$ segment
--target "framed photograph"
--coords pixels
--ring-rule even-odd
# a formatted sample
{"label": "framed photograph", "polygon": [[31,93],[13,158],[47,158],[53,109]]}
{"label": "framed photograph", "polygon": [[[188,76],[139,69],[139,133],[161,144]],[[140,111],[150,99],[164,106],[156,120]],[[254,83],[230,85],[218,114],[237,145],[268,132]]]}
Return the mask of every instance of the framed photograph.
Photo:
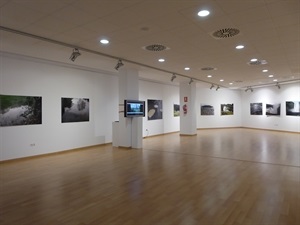
{"label": "framed photograph", "polygon": [[173,116],[175,117],[179,117],[180,115],[180,105],[178,104],[173,104]]}
{"label": "framed photograph", "polygon": [[234,104],[221,104],[221,115],[233,115],[234,113]]}
{"label": "framed photograph", "polygon": [[266,104],[266,115],[271,116],[280,116],[281,106],[281,104],[279,103],[275,104],[271,104],[270,103]]}
{"label": "framed photograph", "polygon": [[250,103],[250,115],[261,115],[263,114],[262,109],[263,105],[262,107],[262,103]]}
{"label": "framed photograph", "polygon": [[89,99],[87,98],[61,98],[61,117],[62,123],[75,122],[84,122],[89,121]]}
{"label": "framed photograph", "polygon": [[214,115],[214,107],[211,105],[205,104],[201,104],[200,107],[200,115],[205,115],[203,116],[208,115]]}
{"label": "framed photograph", "polygon": [[286,101],[286,115],[289,116],[300,116],[300,101]]}
{"label": "framed photograph", "polygon": [[158,100],[148,99],[147,102],[147,112],[148,120],[155,120],[162,119],[163,117],[163,104],[162,100]]}
{"label": "framed photograph", "polygon": [[42,124],[42,97],[32,96],[25,96],[5,95],[0,95],[0,126],[12,126],[25,125]]}

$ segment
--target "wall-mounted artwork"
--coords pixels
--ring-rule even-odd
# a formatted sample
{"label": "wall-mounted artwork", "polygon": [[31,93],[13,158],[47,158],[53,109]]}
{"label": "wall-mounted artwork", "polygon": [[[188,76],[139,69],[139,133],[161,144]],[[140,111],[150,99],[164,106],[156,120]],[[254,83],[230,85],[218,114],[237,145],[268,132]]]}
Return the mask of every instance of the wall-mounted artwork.
{"label": "wall-mounted artwork", "polygon": [[280,116],[281,104],[279,103],[275,104],[266,104],[266,115],[271,116]]}
{"label": "wall-mounted artwork", "polygon": [[163,117],[163,105],[162,100],[155,100],[149,99],[147,100],[148,112],[148,120],[153,120],[162,119]]}
{"label": "wall-mounted artwork", "polygon": [[30,96],[24,96],[4,95],[0,95],[0,126],[10,126],[25,125],[42,124],[42,97]]}
{"label": "wall-mounted artwork", "polygon": [[214,115],[214,107],[210,105],[206,104],[201,104],[200,109],[200,114],[203,115]]}
{"label": "wall-mounted artwork", "polygon": [[250,103],[250,115],[261,115],[263,114],[262,109],[262,103]]}
{"label": "wall-mounted artwork", "polygon": [[174,117],[179,117],[180,115],[180,105],[178,104],[173,104],[173,113]]}
{"label": "wall-mounted artwork", "polygon": [[300,116],[300,101],[286,101],[286,115],[289,116]]}
{"label": "wall-mounted artwork", "polygon": [[221,115],[233,115],[234,113],[234,104],[221,104]]}
{"label": "wall-mounted artwork", "polygon": [[61,98],[61,108],[62,112],[61,113],[62,123],[73,122],[80,122],[89,121],[89,99],[85,98]]}

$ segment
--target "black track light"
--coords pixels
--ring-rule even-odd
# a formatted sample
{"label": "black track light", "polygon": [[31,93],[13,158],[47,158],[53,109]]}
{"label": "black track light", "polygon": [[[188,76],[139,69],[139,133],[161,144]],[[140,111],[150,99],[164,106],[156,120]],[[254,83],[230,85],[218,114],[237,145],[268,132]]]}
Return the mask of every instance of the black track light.
{"label": "black track light", "polygon": [[70,60],[74,62],[78,56],[82,55],[81,54],[77,48],[74,48],[72,53],[70,57]]}

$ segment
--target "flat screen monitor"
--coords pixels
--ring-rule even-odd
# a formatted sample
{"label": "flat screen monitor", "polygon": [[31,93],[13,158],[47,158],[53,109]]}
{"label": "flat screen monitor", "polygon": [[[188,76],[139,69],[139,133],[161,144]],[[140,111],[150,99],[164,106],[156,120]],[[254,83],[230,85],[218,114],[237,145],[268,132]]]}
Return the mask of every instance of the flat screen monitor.
{"label": "flat screen monitor", "polygon": [[133,100],[124,100],[124,117],[144,117],[145,115],[145,101]]}

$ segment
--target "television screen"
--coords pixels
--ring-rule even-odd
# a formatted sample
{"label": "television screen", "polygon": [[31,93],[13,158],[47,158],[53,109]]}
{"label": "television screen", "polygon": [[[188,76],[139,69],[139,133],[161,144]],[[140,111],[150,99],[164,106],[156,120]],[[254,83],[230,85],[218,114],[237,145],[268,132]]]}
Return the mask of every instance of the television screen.
{"label": "television screen", "polygon": [[124,103],[124,117],[144,117],[145,115],[145,101],[133,100],[125,100]]}

